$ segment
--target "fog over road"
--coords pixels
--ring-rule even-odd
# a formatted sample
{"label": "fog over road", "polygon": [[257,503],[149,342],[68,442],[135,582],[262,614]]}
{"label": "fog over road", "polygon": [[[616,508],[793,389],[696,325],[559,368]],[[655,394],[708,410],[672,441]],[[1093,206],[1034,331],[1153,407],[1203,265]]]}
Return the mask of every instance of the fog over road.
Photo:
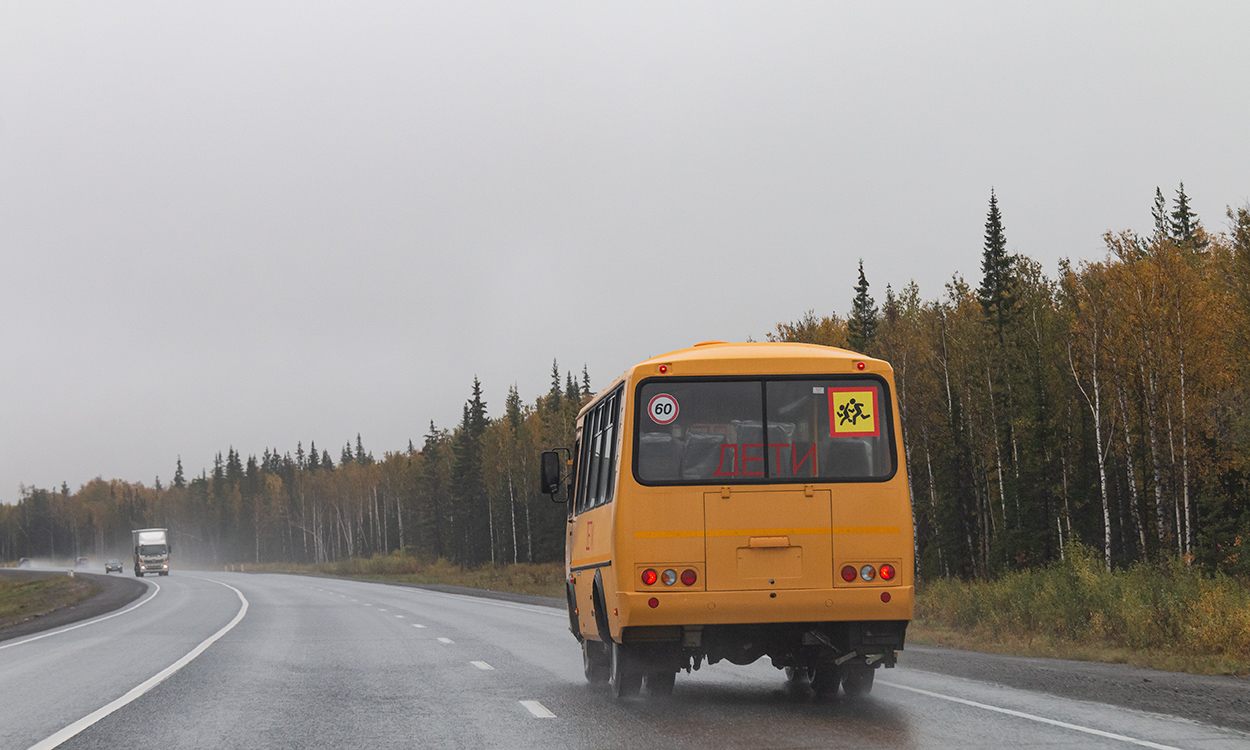
{"label": "fog over road", "polygon": [[[890,747],[1061,747],[1250,748],[1250,735],[1160,713],[1148,713],[909,667],[905,651],[897,669],[878,672],[876,688],[867,700],[821,700],[787,687],[783,675],[764,660],[747,667],[720,664],[679,676],[671,699],[619,701],[584,682],[580,654],[561,609],[373,583],[289,576],[176,571],[168,577],[147,579],[149,594],[115,614],[33,636],[0,642],[0,748],[37,747],[68,727],[81,730],[59,747],[74,748],[542,747]],[[937,650],[917,649],[915,663],[930,667],[940,660]]]}

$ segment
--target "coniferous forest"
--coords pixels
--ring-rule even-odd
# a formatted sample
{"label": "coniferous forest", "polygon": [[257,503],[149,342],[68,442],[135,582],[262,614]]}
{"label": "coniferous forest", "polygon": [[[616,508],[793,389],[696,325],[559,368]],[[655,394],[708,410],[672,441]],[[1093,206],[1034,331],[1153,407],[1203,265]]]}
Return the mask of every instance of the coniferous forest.
{"label": "coniferous forest", "polygon": [[[861,261],[848,314],[809,312],[796,321],[778,324],[768,338],[845,347],[890,361],[895,369],[916,528],[917,561],[922,578],[984,578],[1061,559],[1074,541],[1094,550],[1107,568],[1172,558],[1242,576],[1250,570],[1250,206],[1228,210],[1226,232],[1207,231],[1181,185],[1170,200],[1157,188],[1148,230],[1108,232],[1101,260],[1062,264],[1051,279],[1035,260],[1008,252],[1005,212],[991,193],[985,224],[982,264],[976,281],[952,277],[939,299],[923,300],[915,283],[874,296]],[[116,554],[128,549],[131,528],[168,526],[178,557],[206,564],[330,561],[398,552],[465,565],[558,560],[563,556],[564,509],[537,492],[537,458],[544,447],[571,444],[577,411],[592,393],[585,367],[579,378],[553,364],[550,392],[527,404],[513,386],[498,416],[490,417],[476,378],[455,428],[429,427],[421,442],[373,457],[359,438],[331,451],[311,443],[244,457],[230,447],[198,476],[185,476],[180,458],[168,485],[96,479],[79,488],[24,488],[17,504],[0,506],[0,559]]]}

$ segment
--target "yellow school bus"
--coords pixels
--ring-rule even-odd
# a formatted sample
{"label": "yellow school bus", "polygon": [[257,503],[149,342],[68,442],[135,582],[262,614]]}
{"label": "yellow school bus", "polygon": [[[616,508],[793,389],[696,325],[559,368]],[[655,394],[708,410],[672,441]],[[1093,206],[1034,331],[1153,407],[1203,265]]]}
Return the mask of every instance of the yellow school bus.
{"label": "yellow school bus", "polygon": [[886,362],[839,349],[806,344],[708,342],[635,364],[579,412],[575,447],[541,457],[543,492],[568,496],[566,567],[570,630],[582,645],[586,677],[591,683],[608,683],[615,696],[670,694],[678,671],[725,660],[742,666],[765,656],[792,681],[809,684],[819,694],[863,695],[871,689],[875,668],[894,666],[913,610],[913,531],[892,370]]}

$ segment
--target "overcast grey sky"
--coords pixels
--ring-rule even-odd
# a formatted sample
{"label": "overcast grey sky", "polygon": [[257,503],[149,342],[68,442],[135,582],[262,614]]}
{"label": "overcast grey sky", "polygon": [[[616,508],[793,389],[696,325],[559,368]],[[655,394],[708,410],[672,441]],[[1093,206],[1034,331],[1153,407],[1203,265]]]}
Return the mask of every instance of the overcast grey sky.
{"label": "overcast grey sky", "polygon": [[0,14],[0,502],[17,500],[19,484],[76,488],[94,476],[169,481],[178,454],[193,475],[231,444],[245,454],[312,441],[335,456],[359,431],[374,454],[419,443],[430,422],[452,426],[477,374],[494,415],[514,382],[527,402],[546,390],[552,358],[578,373],[585,362],[596,389],[641,358],[708,339],[762,338],[779,321],[849,309],[856,261],[862,256],[876,298],[914,279],[932,300],[954,272],[978,281],[984,216],[991,187],[999,194],[1011,250],[1038,258],[1053,276],[1058,258],[1098,259],[1106,229],[1147,229],[1156,184],[1171,198],[1181,179],[1207,229],[1225,229],[1224,207],[1250,200],[1250,3],[574,3],[62,2],[6,0]]}

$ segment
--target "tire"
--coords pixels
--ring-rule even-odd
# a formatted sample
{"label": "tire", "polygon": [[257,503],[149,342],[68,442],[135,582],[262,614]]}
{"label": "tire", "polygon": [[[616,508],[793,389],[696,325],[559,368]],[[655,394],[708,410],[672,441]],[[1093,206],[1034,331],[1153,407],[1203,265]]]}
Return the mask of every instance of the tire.
{"label": "tire", "polygon": [[588,682],[593,685],[601,685],[609,682],[611,671],[611,658],[607,648],[602,643],[595,641],[583,640],[582,644],[584,671],[585,676]]}
{"label": "tire", "polygon": [[159,572],[159,575],[162,576],[168,576],[168,572],[166,571],[162,571],[164,572]]}
{"label": "tire", "polygon": [[815,672],[811,677],[811,686],[814,692],[819,696],[832,697],[836,694],[842,678],[841,671],[838,666],[831,661],[822,662],[816,666]]}
{"label": "tire", "polygon": [[136,570],[135,573],[136,577],[140,577],[140,578],[144,577],[144,573],[140,571]]}
{"label": "tire", "polygon": [[611,660],[609,683],[612,694],[615,698],[620,699],[637,696],[640,691],[643,675],[636,665],[632,654],[627,647],[613,642],[610,646]]}
{"label": "tire", "polygon": [[810,684],[814,671],[810,667],[804,666],[798,667],[785,667],[786,680],[796,686]]}
{"label": "tire", "polygon": [[646,673],[644,677],[644,686],[648,695],[654,697],[664,697],[671,696],[674,688],[676,675],[676,671],[670,671],[666,670]]}
{"label": "tire", "polygon": [[866,664],[848,664],[843,667],[842,682],[843,689],[848,697],[860,697],[868,695],[872,689],[875,672],[874,668]]}

